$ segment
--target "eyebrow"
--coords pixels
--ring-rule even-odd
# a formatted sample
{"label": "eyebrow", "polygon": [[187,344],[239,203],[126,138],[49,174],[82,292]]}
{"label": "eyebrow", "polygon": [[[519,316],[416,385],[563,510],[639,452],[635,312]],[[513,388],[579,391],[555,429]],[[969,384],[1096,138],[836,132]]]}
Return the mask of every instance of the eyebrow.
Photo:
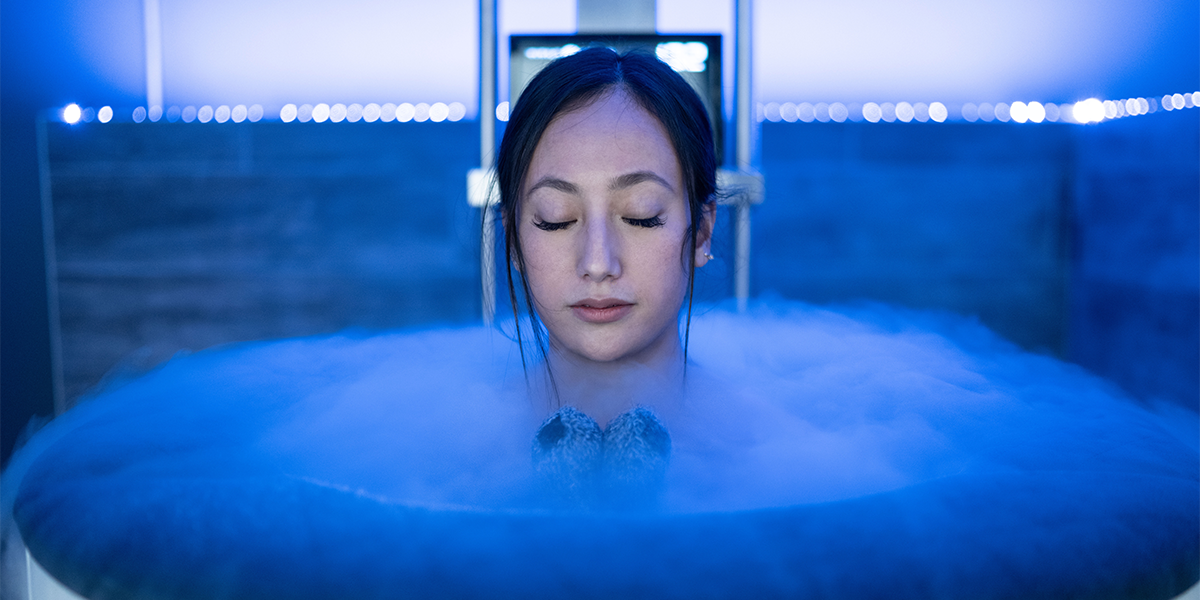
{"label": "eyebrow", "polygon": [[617,191],[629,188],[644,182],[655,182],[673,192],[675,191],[672,185],[656,173],[649,171],[639,171],[619,176],[612,181],[609,186],[609,191]]}
{"label": "eyebrow", "polygon": [[[673,192],[675,191],[672,185],[656,173],[649,171],[638,171],[619,176],[613,179],[608,186],[609,191],[620,191],[645,182],[655,182]],[[547,188],[574,195],[579,195],[579,188],[575,185],[562,179],[546,176],[537,181],[534,185],[530,187],[527,193],[532,193],[541,188]]]}

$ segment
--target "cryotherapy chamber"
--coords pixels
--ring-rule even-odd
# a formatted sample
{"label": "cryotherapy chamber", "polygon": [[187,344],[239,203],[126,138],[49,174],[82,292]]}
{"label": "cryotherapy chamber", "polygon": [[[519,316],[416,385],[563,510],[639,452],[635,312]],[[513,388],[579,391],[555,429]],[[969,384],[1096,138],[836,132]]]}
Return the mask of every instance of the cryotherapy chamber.
{"label": "cryotherapy chamber", "polygon": [[[910,598],[994,588],[1004,594],[1171,596],[1196,579],[1193,542],[1171,534],[1196,528],[1192,505],[1178,503],[1196,488],[1176,445],[1146,443],[1194,408],[1196,338],[1193,263],[1196,213],[1196,139],[1196,96],[1179,92],[1162,97],[1108,100],[1101,123],[1078,124],[1074,105],[1023,104],[849,103],[775,100],[751,103],[764,201],[750,208],[752,237],[740,238],[736,205],[721,208],[714,265],[697,280],[699,302],[733,307],[739,275],[749,273],[750,320],[713,309],[693,332],[697,355],[730,360],[729,370],[762,363],[704,345],[704,331],[746,353],[755,340],[861,338],[887,356],[939,357],[938,367],[895,366],[896,379],[995,403],[1001,391],[1058,415],[1023,431],[1024,406],[971,406],[970,419],[991,418],[1076,461],[1088,448],[1044,442],[1052,433],[1109,435],[1121,476],[1093,476],[1066,459],[1048,466],[967,443],[967,437],[991,431],[945,417],[945,407],[901,384],[884,386],[927,413],[930,432],[915,426],[872,448],[889,454],[908,443],[959,443],[1000,466],[975,472],[970,462],[905,464],[916,483],[878,473],[836,491],[790,490],[801,502],[753,505],[731,495],[719,510],[699,502],[670,516],[546,515],[489,502],[439,479],[459,496],[395,492],[423,502],[394,502],[342,461],[350,460],[331,443],[363,423],[346,414],[365,409],[323,374],[349,372],[365,399],[382,394],[374,369],[397,368],[396,356],[479,347],[503,358],[505,338],[435,325],[470,326],[483,311],[477,208],[469,206],[463,175],[479,165],[480,125],[453,103],[288,104],[279,109],[187,106],[159,113],[82,108],[75,124],[53,112],[41,127],[61,344],[61,399],[70,406],[100,384],[111,404],[84,401],[86,419],[48,434],[115,449],[111,426],[133,419],[146,436],[130,435],[130,447],[159,449],[162,459],[134,465],[155,477],[83,482],[99,466],[47,439],[40,448],[58,459],[37,477],[47,495],[24,501],[29,528],[31,553],[79,590],[150,590],[192,598],[182,584],[142,578],[127,556],[101,561],[117,534],[54,517],[50,501],[96,498],[88,523],[114,523],[145,545],[159,573],[180,573],[189,559],[217,560],[225,576],[197,569],[195,583],[239,595],[278,592],[318,598],[339,589],[470,595],[497,588],[514,595],[555,597],[581,586],[598,596],[669,591],[681,597],[749,589],[778,597],[838,592],[853,597],[879,592],[854,574],[863,564],[886,567],[877,582]],[[483,352],[444,361],[441,379],[515,369],[511,362],[486,363]],[[184,546],[165,536],[189,526],[169,514],[189,506],[214,526]],[[154,437],[184,413],[193,431],[218,431],[231,446],[216,448],[203,436]],[[1071,520],[1066,506],[1035,499],[1082,493],[1101,499]],[[316,557],[326,573],[287,587],[285,572]],[[1052,361],[1047,355],[1074,361],[1125,388],[1124,393]],[[630,541],[648,557],[683,556],[676,570],[631,559]],[[1058,553],[1073,557],[1051,577],[1035,567]],[[991,510],[990,524],[954,513],[955,505]],[[287,419],[264,396],[295,404],[305,419]],[[159,486],[176,467],[203,483]],[[1145,414],[1124,405],[1128,393],[1167,412]],[[604,557],[601,578],[567,556]],[[888,371],[890,364],[856,362],[855,376]],[[242,426],[224,420],[244,400],[252,405]],[[152,412],[169,395],[192,413]],[[305,452],[291,441],[304,434],[327,453]],[[118,498],[143,497],[142,521]],[[261,342],[202,352],[220,344],[301,337],[290,342]],[[206,466],[233,459],[241,465],[222,475]],[[563,534],[574,527],[611,533],[580,537]],[[474,377],[450,387],[478,395]],[[739,238],[753,249],[739,270]],[[1091,531],[1086,525],[1106,518],[1120,525]],[[500,547],[523,561],[492,561]],[[945,563],[930,579],[905,577]],[[862,439],[832,435],[823,448]],[[442,509],[475,498],[476,510]],[[284,477],[263,456],[283,457]],[[1151,160],[1144,148],[1176,148]],[[405,557],[382,566],[369,556]],[[723,145],[733,159],[736,132]],[[804,430],[813,438],[838,428]],[[363,553],[330,551],[359,544]],[[976,475],[954,481],[955,468]]]}

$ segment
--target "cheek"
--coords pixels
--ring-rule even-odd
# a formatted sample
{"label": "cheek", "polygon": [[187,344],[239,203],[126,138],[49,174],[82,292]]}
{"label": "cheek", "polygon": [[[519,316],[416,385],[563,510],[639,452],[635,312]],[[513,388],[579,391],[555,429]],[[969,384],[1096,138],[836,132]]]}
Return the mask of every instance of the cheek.
{"label": "cheek", "polygon": [[566,249],[559,247],[545,236],[533,235],[526,235],[522,231],[522,252],[524,256],[525,268],[524,274],[532,290],[536,293],[553,286],[555,281],[562,279],[563,275],[570,266],[564,263],[567,259]]}

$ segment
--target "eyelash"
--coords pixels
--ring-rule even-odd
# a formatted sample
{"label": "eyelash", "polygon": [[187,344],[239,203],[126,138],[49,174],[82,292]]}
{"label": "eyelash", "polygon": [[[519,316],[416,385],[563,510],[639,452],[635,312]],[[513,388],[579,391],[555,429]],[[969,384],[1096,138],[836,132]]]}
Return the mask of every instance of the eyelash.
{"label": "eyelash", "polygon": [[664,220],[659,216],[654,216],[654,217],[643,219],[639,219],[623,218],[624,221],[634,226],[646,228],[654,228],[662,226],[664,224]]}
{"label": "eyelash", "polygon": [[533,224],[539,229],[545,231],[555,231],[567,228],[569,226],[575,222],[575,220],[563,222],[548,222],[539,220],[535,220]]}
{"label": "eyelash", "polygon": [[[636,227],[649,228],[654,228],[663,226],[665,221],[659,216],[655,216],[650,218],[642,219],[622,218],[625,222]],[[560,222],[548,222],[539,220],[535,220],[533,224],[539,229],[545,231],[556,231],[564,229],[575,223],[575,220]]]}

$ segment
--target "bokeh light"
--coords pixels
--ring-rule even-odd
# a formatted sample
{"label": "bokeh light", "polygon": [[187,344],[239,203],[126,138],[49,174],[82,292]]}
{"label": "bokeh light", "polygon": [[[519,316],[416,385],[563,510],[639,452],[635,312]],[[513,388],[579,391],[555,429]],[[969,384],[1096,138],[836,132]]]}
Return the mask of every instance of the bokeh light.
{"label": "bokeh light", "polygon": [[147,110],[143,107],[140,106],[135,108],[132,112],[132,120],[136,123],[141,123],[145,120],[147,116]]}
{"label": "bokeh light", "polygon": [[814,115],[816,120],[823,123],[829,122],[830,118],[829,107],[828,103],[820,102],[813,106]]}
{"label": "bokeh light", "polygon": [[150,106],[147,111],[147,115],[148,119],[152,122],[158,122],[163,116],[163,109],[160,105]]}
{"label": "bokeh light", "polygon": [[68,105],[62,110],[61,115],[63,122],[70,124],[74,124],[79,122],[82,116],[82,112],[80,108],[77,104],[72,103]]}
{"label": "bokeh light", "polygon": [[774,102],[769,102],[762,106],[761,108],[763,119],[770,122],[778,122],[781,120],[780,105]]}
{"label": "bokeh light", "polygon": [[978,107],[973,103],[968,102],[962,106],[961,113],[963,119],[969,122],[976,122],[979,118],[980,115]]}
{"label": "bokeh light", "polygon": [[929,115],[932,120],[939,123],[945,122],[949,114],[947,107],[942,102],[934,102],[929,105]]}
{"label": "bokeh light", "polygon": [[798,104],[796,109],[797,113],[797,119],[805,123],[811,123],[816,117],[814,108],[812,104],[803,101],[802,103]]}
{"label": "bokeh light", "polygon": [[1072,116],[1075,121],[1079,123],[1097,123],[1106,118],[1107,112],[1106,104],[1095,98],[1091,98],[1086,100],[1078,102],[1073,105]]}
{"label": "bokeh light", "polygon": [[231,110],[229,106],[225,105],[219,105],[214,111],[214,120],[218,123],[225,123],[231,118]]}
{"label": "bokeh light", "polygon": [[442,122],[446,120],[449,115],[449,107],[445,103],[437,102],[429,106],[429,120],[436,122]]}
{"label": "bokeh light", "polygon": [[406,102],[397,106],[395,113],[395,118],[397,121],[402,123],[411,121],[414,117],[416,112],[414,105]]}
{"label": "bokeh light", "polygon": [[890,123],[896,121],[896,108],[894,104],[890,102],[885,102],[879,105],[882,120]]}
{"label": "bokeh light", "polygon": [[430,105],[426,103],[422,102],[415,104],[412,119],[416,122],[424,122],[430,119]]}
{"label": "bokeh light", "polygon": [[989,103],[983,102],[978,105],[978,119],[984,122],[992,122],[996,117],[995,107]]}
{"label": "bokeh light", "polygon": [[448,105],[448,120],[452,122],[457,122],[464,118],[466,114],[466,109],[465,105],[459,102],[453,102]]}
{"label": "bokeh light", "polygon": [[505,101],[498,104],[495,110],[495,114],[497,119],[501,121],[507,122],[509,118],[509,102]]}
{"label": "bokeh light", "polygon": [[872,123],[877,123],[881,120],[882,114],[881,106],[873,102],[869,102],[863,105],[862,114],[864,119]]}
{"label": "bokeh light", "polygon": [[1034,101],[1027,104],[1027,118],[1029,122],[1036,123],[1042,123],[1046,117],[1046,112],[1044,106],[1039,102]]}
{"label": "bokeh light", "polygon": [[1011,119],[1011,108],[1007,103],[1001,102],[996,104],[995,111],[996,119],[1002,122],[1009,122]]}
{"label": "bokeh light", "polygon": [[907,123],[912,121],[914,117],[914,110],[912,105],[903,101],[895,105],[894,109],[895,113],[895,118],[900,121]]}
{"label": "bokeh light", "polygon": [[248,114],[248,110],[246,106],[240,104],[233,107],[231,111],[231,120],[235,123],[243,123],[247,118]]}
{"label": "bokeh light", "polygon": [[355,123],[362,119],[363,113],[363,106],[357,103],[353,103],[346,107],[346,114],[345,118],[347,122]]}
{"label": "bokeh light", "polygon": [[322,123],[330,119],[330,106],[325,103],[319,103],[312,108],[311,118],[314,123]]}
{"label": "bokeh light", "polygon": [[389,102],[382,105],[380,109],[380,121],[385,122],[393,122],[396,118],[397,105]]}
{"label": "bokeh light", "polygon": [[180,115],[180,119],[185,123],[190,123],[196,120],[197,114],[197,110],[195,106],[188,105],[183,108]]}
{"label": "bokeh light", "polygon": [[1020,123],[1026,123],[1029,119],[1027,106],[1024,102],[1016,101],[1009,108],[1009,116],[1013,122]]}
{"label": "bokeh light", "polygon": [[345,105],[340,103],[336,103],[330,107],[329,114],[329,122],[338,123],[344,121],[347,115],[347,109]]}
{"label": "bokeh light", "polygon": [[830,105],[830,117],[834,122],[841,123],[847,119],[849,115],[849,111],[846,106],[839,102],[836,102]]}
{"label": "bokeh light", "polygon": [[296,105],[290,103],[283,106],[280,112],[280,120],[285,123],[289,123],[295,120],[298,115],[298,110]]}
{"label": "bokeh light", "polygon": [[793,123],[798,120],[796,103],[786,102],[780,105],[779,110],[780,117],[784,122]]}
{"label": "bokeh light", "polygon": [[382,111],[379,105],[375,103],[369,103],[363,108],[362,117],[365,122],[371,123],[379,120]]}
{"label": "bokeh light", "polygon": [[923,123],[928,121],[930,117],[928,105],[922,102],[918,102],[912,106],[913,112],[913,118],[917,121]]}
{"label": "bokeh light", "polygon": [[113,109],[109,106],[105,106],[100,108],[97,114],[97,120],[102,123],[107,123],[111,121],[113,116]]}

